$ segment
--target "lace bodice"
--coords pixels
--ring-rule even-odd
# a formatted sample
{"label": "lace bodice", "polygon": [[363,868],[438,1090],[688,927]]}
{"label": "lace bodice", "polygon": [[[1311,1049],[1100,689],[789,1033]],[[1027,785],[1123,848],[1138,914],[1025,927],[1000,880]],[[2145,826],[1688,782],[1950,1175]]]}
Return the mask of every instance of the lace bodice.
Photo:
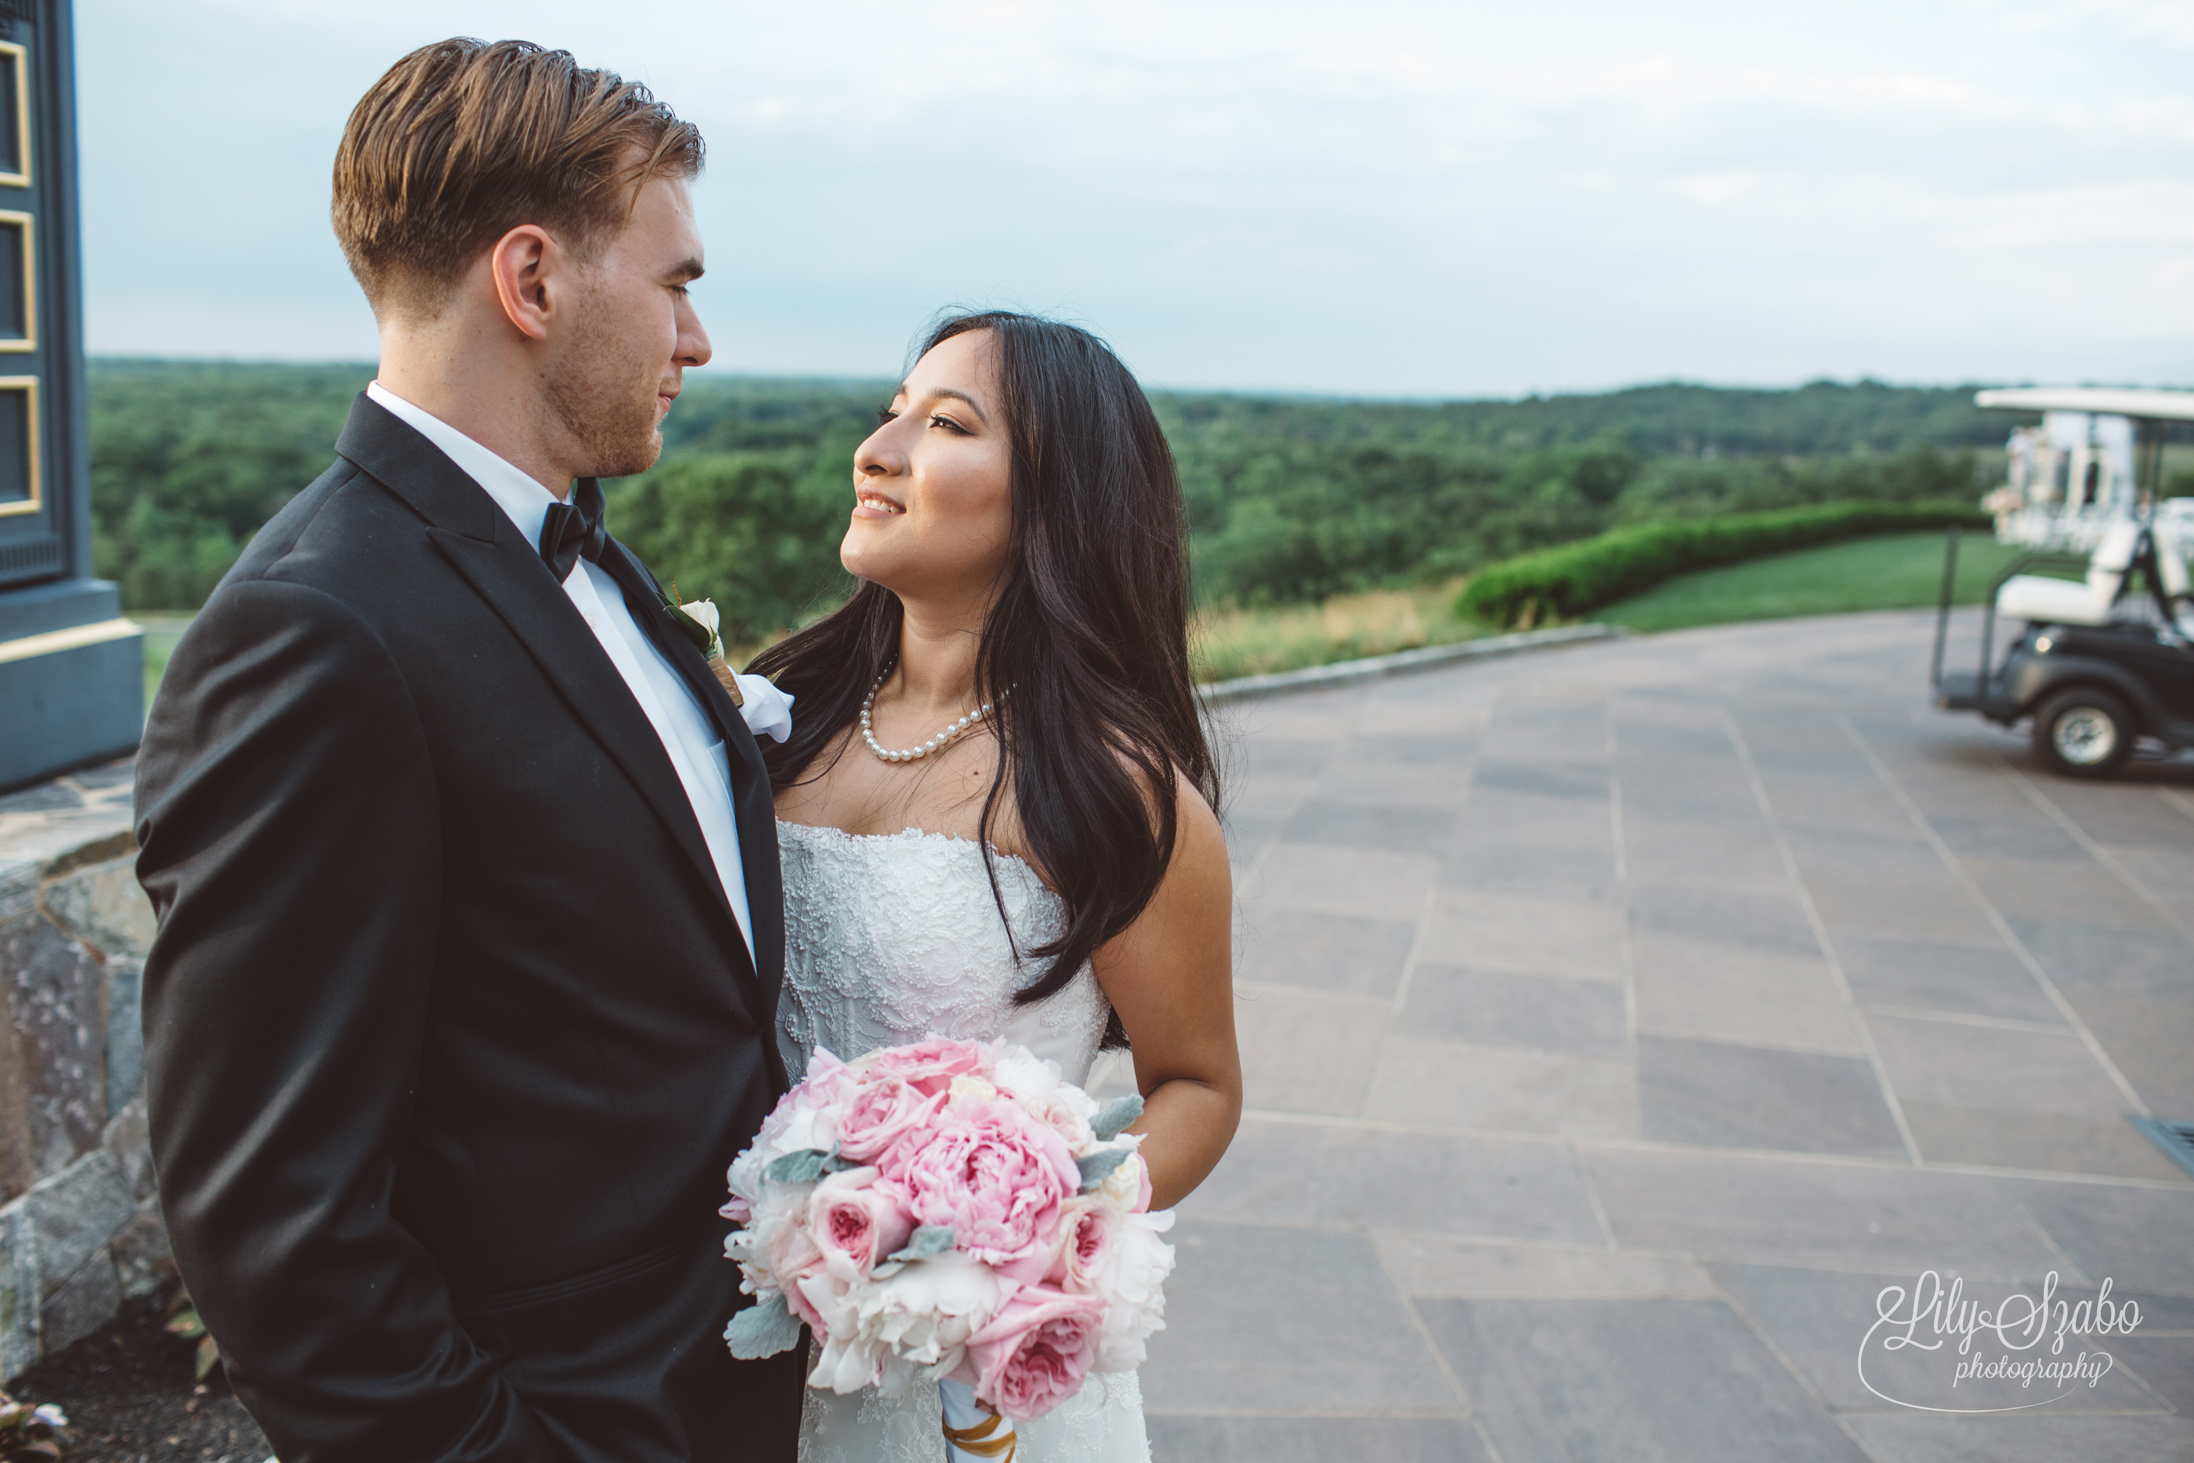
{"label": "lace bodice", "polygon": [[[1086,1084],[1110,1010],[1093,973],[1086,966],[1058,993],[1040,1002],[1015,1006],[1011,996],[1034,979],[1040,964],[1015,960],[1014,946],[1025,952],[1055,937],[1063,926],[1064,906],[1024,860],[993,852],[999,891],[1013,933],[1010,942],[977,843],[915,829],[884,836],[854,836],[833,828],[779,823],[786,917],[786,974],[779,1006],[779,1040],[796,1081],[817,1044],[848,1060],[874,1048],[938,1035],[967,1039],[1009,1039],[1058,1064],[1068,1079]],[[798,1463],[936,1463],[943,1455],[937,1388],[918,1385],[896,1400],[868,1390],[849,1397],[809,1388],[805,1395]],[[1046,1416],[1021,1425],[1016,1463],[1149,1463],[1137,1376],[1091,1376],[1081,1392]]]}
{"label": "lace bodice", "polygon": [[989,1040],[1005,1037],[1058,1064],[1069,1081],[1086,1083],[1110,1012],[1101,989],[1086,965],[1059,993],[1037,1003],[1015,1006],[1012,995],[1035,979],[1042,962],[1016,962],[1015,943],[1023,953],[1056,937],[1064,925],[1064,906],[1024,860],[993,851],[999,891],[1014,935],[1010,942],[976,842],[912,828],[896,835],[854,836],[831,827],[779,823],[787,938],[785,984],[780,1003],[780,1042],[796,1080],[817,1043],[848,1060],[874,1048],[937,1036]]}

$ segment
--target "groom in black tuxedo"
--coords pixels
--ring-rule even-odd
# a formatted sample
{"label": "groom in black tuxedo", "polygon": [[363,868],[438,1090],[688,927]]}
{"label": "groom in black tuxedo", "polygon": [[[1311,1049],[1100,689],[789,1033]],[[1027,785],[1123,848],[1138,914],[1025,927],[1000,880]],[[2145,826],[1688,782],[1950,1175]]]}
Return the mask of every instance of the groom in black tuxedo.
{"label": "groom in black tuxedo", "polygon": [[743,717],[666,613],[649,573],[603,530],[597,478],[645,470],[683,373],[710,355],[685,291],[703,263],[685,186],[701,165],[701,138],[640,87],[524,43],[449,41],[406,56],[357,105],[337,155],[333,222],[383,332],[380,378],[355,405],[332,466],[265,527],[182,639],[152,712],[137,770],[138,872],[161,917],[144,991],[154,1158],[177,1261],[236,1387],[285,1463],[724,1463],[794,1457],[801,1355],[735,1363],[719,1338],[742,1299],[721,1250],[724,1173],[787,1084],[772,1033],[784,953],[771,785]]}

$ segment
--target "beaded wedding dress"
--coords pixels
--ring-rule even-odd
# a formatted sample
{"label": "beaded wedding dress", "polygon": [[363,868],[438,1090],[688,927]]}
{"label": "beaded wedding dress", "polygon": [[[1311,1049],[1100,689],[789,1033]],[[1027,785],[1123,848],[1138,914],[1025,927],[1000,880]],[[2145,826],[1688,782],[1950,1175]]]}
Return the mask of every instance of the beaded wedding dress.
{"label": "beaded wedding dress", "polygon": [[[977,843],[913,828],[895,835],[853,836],[833,828],[779,822],[787,937],[785,983],[779,1010],[779,1039],[795,1081],[817,1044],[848,1060],[875,1048],[936,1036],[1015,1042],[1058,1064],[1067,1080],[1086,1084],[1110,1011],[1100,987],[1087,966],[1060,992],[1041,1002],[1015,1006],[1011,995],[1030,978],[1015,960]],[[938,1463],[944,1455],[937,1387],[919,1384],[898,1400],[867,1390],[850,1396],[806,1389],[798,1463]],[[1123,1373],[1091,1376],[1079,1394],[1043,1417],[1020,1424],[1016,1463],[1149,1463],[1138,1378]],[[1013,933],[1023,951],[1055,937],[1063,925],[1062,904],[1023,860],[994,852],[998,886]]]}

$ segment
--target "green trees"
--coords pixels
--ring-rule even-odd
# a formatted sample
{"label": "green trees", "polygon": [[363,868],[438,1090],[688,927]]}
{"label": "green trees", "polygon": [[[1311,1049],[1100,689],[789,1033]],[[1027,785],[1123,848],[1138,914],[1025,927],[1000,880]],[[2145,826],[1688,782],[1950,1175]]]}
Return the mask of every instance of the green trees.
{"label": "green trees", "polygon": [[655,470],[611,487],[608,512],[613,531],[685,600],[712,598],[719,608],[726,645],[750,643],[773,630],[798,624],[817,602],[833,603],[851,586],[836,557],[851,502],[851,459],[861,437],[843,427],[834,429],[819,448],[755,452],[690,452],[666,458]]}
{"label": "green trees", "polygon": [[[126,607],[141,612],[196,609],[265,520],[325,469],[354,398],[372,378],[372,367],[100,360],[90,366],[95,572],[120,582]],[[696,380],[666,423],[667,456],[656,472],[610,487],[613,528],[668,580],[719,601],[730,629],[749,637],[791,622],[801,606],[844,579],[835,562],[854,450],[890,389],[862,383]]]}
{"label": "green trees", "polygon": [[262,523],[332,462],[332,446],[355,395],[372,377],[368,367],[263,366],[209,363],[100,361],[90,372],[91,453],[95,573],[120,582],[125,607],[138,611],[196,609]]}
{"label": "green trees", "polygon": [[[1183,473],[1199,595],[1207,603],[1255,606],[1313,601],[1338,593],[1435,581],[1613,528],[1844,501],[1973,500],[2011,418],[1972,408],[1969,391],[1817,383],[1789,392],[1677,386],[1507,402],[1400,403],[1157,392],[1154,399]],[[892,391],[889,382],[766,380],[693,376],[665,424],[666,455],[651,473],[610,486],[611,529],[687,596],[716,599],[730,640],[751,642],[833,603],[847,585],[835,557],[849,507],[852,455]],[[119,580],[131,610],[195,609],[263,521],[325,468],[351,400],[371,377],[371,367],[96,361],[91,368],[94,519],[98,573]]]}
{"label": "green trees", "polygon": [[1843,501],[1911,502],[1979,497],[1981,468],[1974,453],[1918,445],[1892,457],[1852,454],[1810,459],[1647,457],[1618,436],[1507,454],[1444,434],[1405,444],[1271,442],[1230,436],[1177,443],[1191,508],[1197,589],[1205,601],[1249,605],[1287,603],[1456,575],[1533,550],[1581,539],[1613,527]]}
{"label": "green trees", "polygon": [[1274,442],[1228,436],[1177,444],[1195,535],[1193,546],[1198,593],[1206,601],[1257,605],[1298,602],[1460,571],[1489,556],[1594,531],[1598,518],[1559,464],[1542,452],[1517,461],[1481,447],[1435,442]]}
{"label": "green trees", "polygon": [[1649,464],[1616,502],[1613,523],[1630,523],[1753,512],[1782,507],[1855,500],[1908,502],[1977,497],[1985,488],[1980,457],[1970,448],[1948,451],[1925,445],[1908,447],[1894,455],[1852,454],[1815,458],[1661,458]]}

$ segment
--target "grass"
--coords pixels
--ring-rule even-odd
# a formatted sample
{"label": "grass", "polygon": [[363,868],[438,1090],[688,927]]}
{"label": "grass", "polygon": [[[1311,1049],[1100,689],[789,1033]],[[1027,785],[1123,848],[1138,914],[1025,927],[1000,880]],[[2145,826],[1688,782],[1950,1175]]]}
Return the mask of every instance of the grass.
{"label": "grass", "polygon": [[143,628],[145,702],[148,709],[177,643],[190,621],[190,615],[135,614],[130,617]]}
{"label": "grass", "polygon": [[1199,614],[1190,629],[1192,672],[1200,683],[1301,668],[1471,639],[1496,632],[1494,627],[1455,615],[1460,580],[1435,586],[1340,596],[1317,605],[1256,609],[1218,609]]}
{"label": "grass", "polygon": [[[1819,614],[1932,606],[1939,598],[1944,536],[1932,530],[1874,536],[1805,549],[1685,575],[1582,618],[1645,631]],[[1197,680],[1206,682],[1318,665],[1494,634],[1497,627],[1455,615],[1458,581],[1434,587],[1343,596],[1315,606],[1205,612],[1191,628],[1191,652]],[[1994,579],[2025,551],[1997,544],[1986,534],[1968,531],[1962,539],[1955,595],[1960,604],[1978,603]]]}
{"label": "grass", "polygon": [[[1874,610],[1929,607],[1939,602],[1945,535],[1932,531],[1874,536],[1805,549],[1685,575],[1600,609],[1588,618],[1641,631],[1660,631],[1723,623]],[[1961,604],[1981,603],[1989,584],[2026,550],[1998,544],[1986,534],[1967,531],[1961,543],[1955,598]]]}

